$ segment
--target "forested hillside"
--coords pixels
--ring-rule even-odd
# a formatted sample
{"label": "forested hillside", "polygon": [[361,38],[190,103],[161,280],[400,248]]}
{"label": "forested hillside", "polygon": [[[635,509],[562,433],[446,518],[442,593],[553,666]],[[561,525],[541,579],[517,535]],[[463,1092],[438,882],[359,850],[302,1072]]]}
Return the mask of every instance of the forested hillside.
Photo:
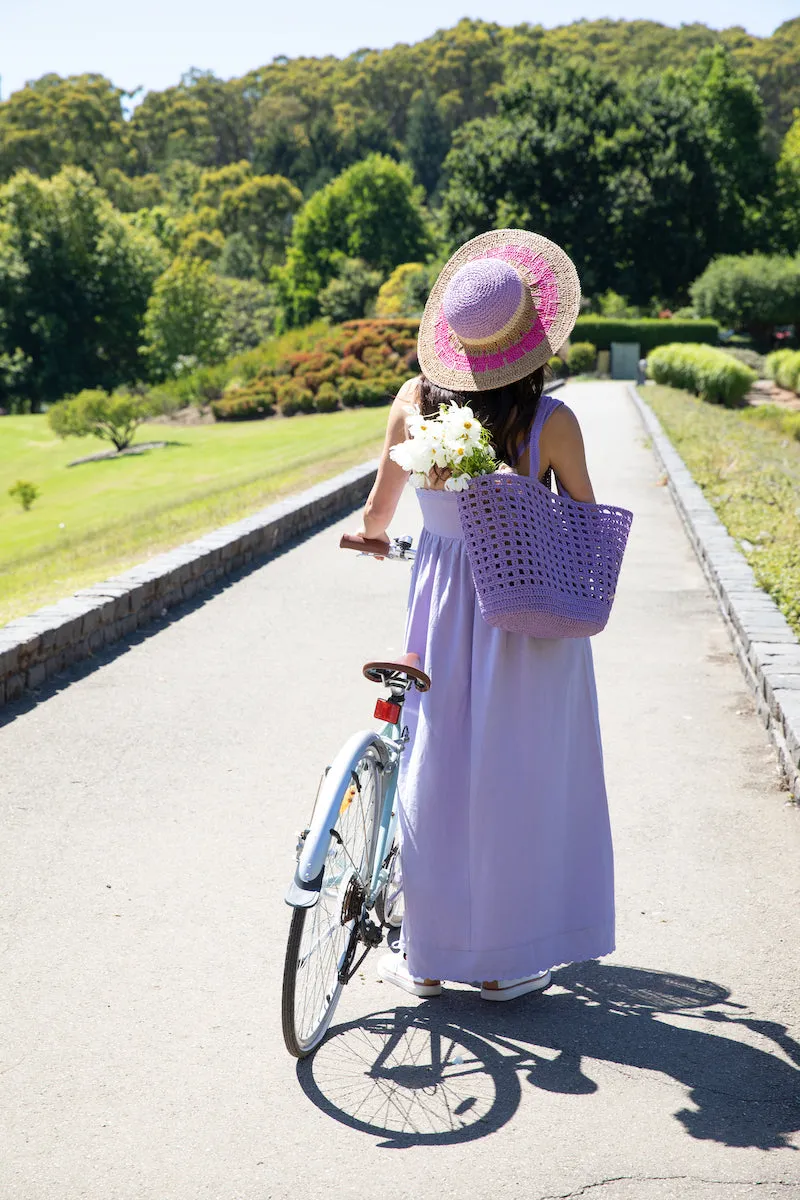
{"label": "forested hillside", "polygon": [[794,108],[800,106],[800,18],[785,23],[769,38],[757,38],[738,27],[718,32],[699,24],[674,29],[648,21],[583,21],[551,30],[526,25],[510,28],[468,19],[415,45],[399,45],[383,51],[361,50],[344,59],[278,59],[238,79],[223,82],[211,73],[189,71],[177,86],[145,95],[128,123],[123,118],[123,92],[100,74],[67,79],[46,75],[0,103],[0,180],[25,167],[47,176],[66,164],[80,165],[101,177],[113,167],[135,176],[162,171],[177,158],[208,167],[249,159],[258,173],[286,175],[308,193],[372,150],[409,156],[414,163],[430,155],[432,125],[438,126],[438,148],[442,158],[455,129],[468,120],[495,112],[494,88],[516,67],[533,66],[545,72],[576,59],[596,65],[616,78],[690,67],[702,50],[718,43],[730,49],[734,62],[753,75],[766,108],[766,128],[774,148],[790,125]]}
{"label": "forested hillside", "polygon": [[131,98],[101,74],[65,79],[50,75],[32,82],[0,104],[0,406],[34,406],[80,388],[159,380],[249,348],[275,329],[301,325],[321,315],[336,322],[374,311],[403,317],[419,311],[435,269],[457,243],[493,225],[525,225],[558,240],[577,260],[588,304],[616,292],[616,316],[628,305],[653,313],[687,304],[690,284],[716,255],[759,252],[795,254],[800,243],[800,114],[800,17],[760,40],[738,28],[717,32],[698,24],[674,30],[651,22],[582,22],[552,30],[466,21],[415,45],[360,51],[344,59],[278,59],[230,82],[192,70],[175,87],[145,95],[125,117]]}

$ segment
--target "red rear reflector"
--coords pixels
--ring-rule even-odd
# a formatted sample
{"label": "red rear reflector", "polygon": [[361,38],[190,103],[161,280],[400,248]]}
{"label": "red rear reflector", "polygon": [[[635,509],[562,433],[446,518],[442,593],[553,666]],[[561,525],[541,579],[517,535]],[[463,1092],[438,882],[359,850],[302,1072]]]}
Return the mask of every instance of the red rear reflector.
{"label": "red rear reflector", "polygon": [[376,703],[374,715],[377,719],[383,720],[393,724],[397,723],[400,717],[401,707],[397,704],[383,698],[379,698]]}

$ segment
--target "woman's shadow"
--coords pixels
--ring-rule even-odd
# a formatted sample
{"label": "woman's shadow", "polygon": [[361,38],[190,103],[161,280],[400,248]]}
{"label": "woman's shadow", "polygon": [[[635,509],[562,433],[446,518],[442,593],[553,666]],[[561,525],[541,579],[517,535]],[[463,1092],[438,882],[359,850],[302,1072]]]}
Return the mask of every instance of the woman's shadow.
{"label": "woman's shadow", "polygon": [[[600,1088],[583,1070],[583,1058],[661,1073],[688,1087],[695,1110],[685,1108],[674,1114],[692,1137],[738,1147],[791,1148],[789,1136],[800,1128],[800,1047],[781,1024],[756,1019],[742,1006],[730,1002],[728,989],[707,981],[591,961],[559,970],[552,979],[559,989],[502,1006],[489,1006],[473,994],[454,991],[415,1007],[405,1005],[336,1027],[314,1056],[297,1064],[300,1085],[316,1105],[342,1123],[385,1139],[382,1145],[393,1147],[460,1142],[482,1137],[504,1125],[520,1105],[523,1081],[543,1090],[569,1094],[591,1094]],[[771,1041],[783,1056],[754,1047],[741,1039],[747,1030]],[[681,1027],[657,1018],[681,1015]],[[699,1026],[701,1022],[715,1022],[713,1033]],[[699,1022],[697,1028],[684,1028],[687,1019]]]}

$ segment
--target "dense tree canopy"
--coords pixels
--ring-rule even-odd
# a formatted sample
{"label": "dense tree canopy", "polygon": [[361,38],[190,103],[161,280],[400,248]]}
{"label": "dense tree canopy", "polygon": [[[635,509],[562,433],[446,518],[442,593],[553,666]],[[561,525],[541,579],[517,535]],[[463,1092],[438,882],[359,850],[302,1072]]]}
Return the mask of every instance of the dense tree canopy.
{"label": "dense tree canopy", "polygon": [[275,274],[289,324],[303,324],[318,314],[318,295],[337,274],[343,258],[361,259],[369,267],[387,276],[395,266],[425,254],[431,245],[419,189],[414,186],[410,169],[376,153],[348,169],[309,200],[295,221],[287,253],[286,265]]}
{"label": "dense tree canopy", "polygon": [[776,198],[780,224],[780,239],[784,248],[791,253],[800,252],[800,108],[795,113],[795,119],[784,140],[777,166],[778,189]]}
{"label": "dense tree canopy", "polygon": [[162,379],[179,372],[185,359],[206,365],[219,361],[225,356],[224,332],[225,298],[222,286],[209,265],[200,259],[177,257],[156,281],[147,308],[144,321],[142,353],[147,362],[150,376],[155,379]]}
{"label": "dense tree canopy", "polygon": [[121,104],[124,93],[103,76],[93,74],[63,79],[56,75],[50,74],[28,84],[0,104],[0,179],[5,180],[21,169],[29,169],[44,177],[54,174],[64,165],[76,165],[99,176],[107,168],[133,165],[136,157],[130,153]]}
{"label": "dense tree canopy", "polygon": [[153,234],[133,227],[113,206],[87,173],[71,166],[46,182],[27,172],[21,172],[0,190],[0,404],[21,395],[35,402],[55,399],[88,386],[113,387],[139,374],[138,346],[141,323],[154,281],[166,265],[167,257]]}
{"label": "dense tree canopy", "polygon": [[361,50],[343,59],[280,58],[237,79],[223,81],[209,72],[190,70],[176,86],[145,95],[129,122],[123,121],[123,92],[99,74],[63,79],[51,74],[26,86],[0,105],[0,180],[25,167],[47,176],[69,162],[91,170],[115,166],[132,175],[165,171],[176,159],[209,169],[249,159],[256,173],[286,175],[307,195],[372,151],[403,157],[408,142],[417,140],[421,119],[443,122],[442,139],[467,121],[494,113],[493,88],[521,65],[545,72],[578,59],[619,77],[665,71],[677,64],[690,68],[702,52],[717,45],[727,47],[735,64],[752,75],[766,108],[767,132],[775,155],[800,101],[800,20],[786,21],[770,38],[758,38],[737,27],[717,32],[700,24],[672,28],[649,21],[582,21],[550,30],[526,24],[511,28],[488,22],[465,20],[414,45],[398,45],[382,51]]}
{"label": "dense tree canopy", "polygon": [[626,83],[586,63],[552,68],[546,75],[523,68],[497,94],[498,114],[470,123],[457,132],[445,166],[447,185],[443,200],[443,224],[450,241],[456,244],[490,227],[510,224],[536,228],[561,243],[580,265],[584,289],[593,295],[613,287],[638,303],[679,294],[717,252],[751,250],[762,234],[759,223],[771,179],[771,165],[759,141],[763,108],[749,77],[737,71],[724,51],[712,50],[690,72],[669,72]]}
{"label": "dense tree canopy", "polygon": [[494,225],[524,225],[551,235],[574,256],[594,310],[682,305],[693,282],[717,256],[799,251],[800,243],[800,17],[784,24],[769,38],[696,24],[674,29],[649,21],[581,21],[555,29],[467,20],[414,45],[359,51],[345,58],[277,59],[239,79],[223,81],[210,72],[190,70],[175,87],[149,93],[126,116],[127,95],[102,75],[43,76],[0,103],[0,404],[36,403],[84,388],[110,390],[143,374],[163,376],[186,358],[210,363],[226,352],[251,345],[274,327],[301,324],[321,313],[335,319],[372,309],[417,313],[442,262],[460,241]]}

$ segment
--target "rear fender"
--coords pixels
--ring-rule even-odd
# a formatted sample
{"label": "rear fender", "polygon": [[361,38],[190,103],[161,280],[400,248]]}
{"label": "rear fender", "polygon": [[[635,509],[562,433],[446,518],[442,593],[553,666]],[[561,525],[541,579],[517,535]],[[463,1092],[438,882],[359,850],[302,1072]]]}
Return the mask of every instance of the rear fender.
{"label": "rear fender", "polygon": [[343,793],[350,784],[352,772],[371,745],[376,747],[381,761],[385,760],[385,750],[379,735],[372,731],[362,731],[353,735],[343,746],[334,759],[322,783],[313,814],[312,821],[301,851],[294,878],[285,897],[286,903],[293,907],[312,907],[318,900],[331,839],[331,830],[338,819]]}

